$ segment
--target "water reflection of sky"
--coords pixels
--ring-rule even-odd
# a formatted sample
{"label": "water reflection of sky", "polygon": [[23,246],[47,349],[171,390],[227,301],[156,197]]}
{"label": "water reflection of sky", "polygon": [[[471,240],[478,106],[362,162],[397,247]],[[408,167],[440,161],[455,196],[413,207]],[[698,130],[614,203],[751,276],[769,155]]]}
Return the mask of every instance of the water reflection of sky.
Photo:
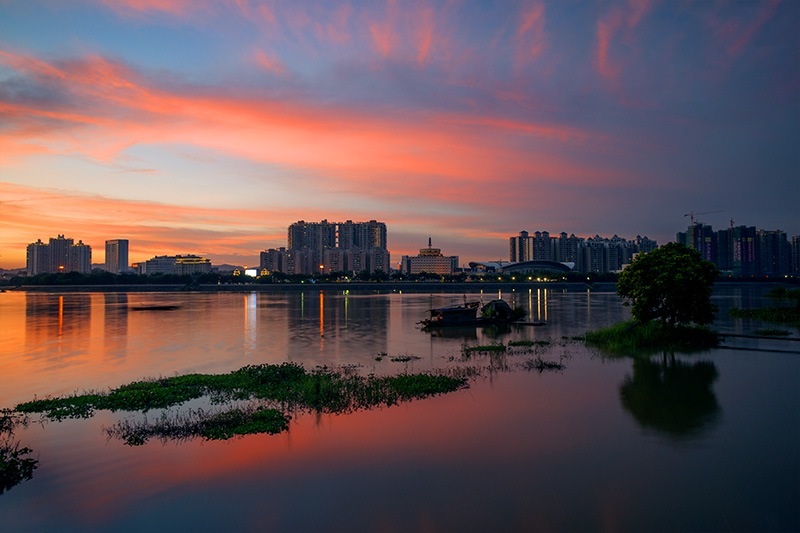
{"label": "water reflection of sky", "polygon": [[[628,313],[614,294],[531,289],[500,294],[527,308],[531,320],[547,320],[547,327],[473,328],[431,334],[420,330],[417,323],[431,307],[463,303],[464,294],[305,292],[230,294],[1,294],[2,331],[0,335],[0,404],[6,406],[38,396],[114,386],[147,376],[192,372],[222,372],[261,362],[299,361],[309,367],[319,364],[360,364],[364,373],[400,372],[441,366],[460,356],[462,346],[521,339],[554,341],[541,354],[546,358],[566,357],[567,369],[556,373],[491,371],[462,392],[394,407],[351,414],[294,417],[289,432],[271,437],[255,436],[225,443],[162,444],[156,441],[134,449],[104,438],[101,430],[126,414],[101,413],[93,419],[31,426],[14,435],[34,449],[42,464],[33,479],[0,496],[0,514],[11,529],[134,529],[169,523],[180,529],[332,529],[631,530],[791,529],[798,523],[800,420],[800,366],[796,357],[766,352],[729,350],[639,362],[606,359],[567,338],[625,318]],[[758,296],[721,293],[714,300],[739,305]],[[422,357],[408,363],[374,360],[381,353]],[[160,303],[180,306],[172,311],[134,311],[135,306]],[[466,296],[488,300],[498,295],[475,292]],[[722,327],[747,328],[721,318]]]}

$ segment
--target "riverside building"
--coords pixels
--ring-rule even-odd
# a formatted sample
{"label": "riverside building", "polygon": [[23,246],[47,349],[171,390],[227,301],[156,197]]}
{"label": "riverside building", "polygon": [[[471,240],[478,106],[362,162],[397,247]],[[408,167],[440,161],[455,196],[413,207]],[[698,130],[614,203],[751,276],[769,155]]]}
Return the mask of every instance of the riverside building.
{"label": "riverside building", "polygon": [[126,239],[105,240],[105,268],[107,272],[118,274],[130,271],[129,262],[129,241]]}
{"label": "riverside building", "polygon": [[415,274],[426,273],[444,275],[454,274],[458,267],[459,256],[445,256],[441,253],[441,249],[432,247],[431,239],[429,237],[428,247],[420,249],[418,256],[402,256],[401,265],[401,272],[405,274]]}
{"label": "riverside building", "polygon": [[156,256],[149,260],[139,263],[138,268],[138,273],[147,275],[152,274],[171,274],[180,275],[200,273],[208,273],[212,271],[211,260],[195,255],[190,254],[188,255],[164,256]]}
{"label": "riverside building", "polygon": [[545,262],[553,262],[574,265],[574,271],[584,273],[604,273],[621,271],[624,265],[629,264],[636,253],[651,251],[657,247],[657,242],[648,238],[637,235],[636,240],[627,240],[616,235],[610,238],[606,238],[596,235],[590,238],[581,238],[564,232],[552,237],[548,231],[537,231],[532,234],[522,230],[518,236],[509,237],[510,263]]}
{"label": "riverside building", "polygon": [[732,222],[729,228],[716,231],[709,225],[698,223],[688,226],[687,232],[679,232],[676,237],[677,242],[700,251],[703,258],[713,263],[719,268],[722,275],[733,277],[781,277],[795,275],[797,268],[796,247],[797,237],[793,237],[791,242],[783,230],[765,230],[750,226],[734,226]]}
{"label": "riverside building", "polygon": [[91,273],[91,247],[79,240],[76,244],[72,238],[67,238],[63,235],[58,235],[57,238],[50,238],[47,244],[39,240],[28,245],[26,257],[26,271],[29,276],[45,273],[64,273],[68,272]]}
{"label": "riverside building", "polygon": [[334,272],[390,272],[390,254],[387,248],[387,232],[385,223],[374,220],[366,222],[354,222],[350,220],[343,222],[331,222],[324,220],[317,222],[307,222],[302,220],[288,226],[288,244],[287,248],[270,249],[260,252],[260,268],[272,272],[280,272],[292,274],[326,274]]}

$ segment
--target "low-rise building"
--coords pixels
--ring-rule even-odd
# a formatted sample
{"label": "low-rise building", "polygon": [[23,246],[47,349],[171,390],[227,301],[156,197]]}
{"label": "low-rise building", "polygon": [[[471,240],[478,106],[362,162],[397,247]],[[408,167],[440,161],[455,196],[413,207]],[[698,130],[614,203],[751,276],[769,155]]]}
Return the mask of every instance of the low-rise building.
{"label": "low-rise building", "polygon": [[428,247],[420,250],[418,256],[402,256],[401,265],[401,272],[405,274],[415,274],[426,273],[444,275],[454,274],[458,267],[458,256],[445,256],[441,253],[441,249],[432,247],[431,239],[429,237]]}
{"label": "low-rise building", "polygon": [[173,274],[180,275],[200,273],[208,273],[212,271],[211,260],[192,254],[187,255],[166,256],[156,256],[151,259],[138,264],[138,273],[146,275],[155,274]]}

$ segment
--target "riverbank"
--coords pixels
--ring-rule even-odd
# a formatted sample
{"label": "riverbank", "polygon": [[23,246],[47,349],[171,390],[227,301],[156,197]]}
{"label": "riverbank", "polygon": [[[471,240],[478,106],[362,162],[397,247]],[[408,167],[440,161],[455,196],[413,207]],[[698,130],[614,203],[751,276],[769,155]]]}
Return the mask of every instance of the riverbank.
{"label": "riverbank", "polygon": [[324,291],[416,292],[458,293],[469,292],[518,292],[530,289],[548,289],[552,290],[614,292],[617,286],[612,282],[599,282],[590,284],[577,282],[530,282],[526,283],[480,282],[348,282],[344,283],[285,283],[263,284],[202,284],[194,286],[188,286],[184,284],[140,284],[118,285],[24,285],[4,289],[8,291],[59,293],[57,292],[241,292]]}

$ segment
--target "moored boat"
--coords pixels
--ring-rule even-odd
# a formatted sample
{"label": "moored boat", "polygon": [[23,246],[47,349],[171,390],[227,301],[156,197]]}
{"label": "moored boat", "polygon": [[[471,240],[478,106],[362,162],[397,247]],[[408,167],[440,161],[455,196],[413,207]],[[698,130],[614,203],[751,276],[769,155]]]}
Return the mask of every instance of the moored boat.
{"label": "moored boat", "polygon": [[477,301],[463,303],[465,304],[429,309],[430,317],[419,322],[423,328],[453,326],[465,326],[489,324],[508,323],[519,321],[526,315],[523,308],[512,308],[508,303],[501,299],[496,299],[483,306]]}

